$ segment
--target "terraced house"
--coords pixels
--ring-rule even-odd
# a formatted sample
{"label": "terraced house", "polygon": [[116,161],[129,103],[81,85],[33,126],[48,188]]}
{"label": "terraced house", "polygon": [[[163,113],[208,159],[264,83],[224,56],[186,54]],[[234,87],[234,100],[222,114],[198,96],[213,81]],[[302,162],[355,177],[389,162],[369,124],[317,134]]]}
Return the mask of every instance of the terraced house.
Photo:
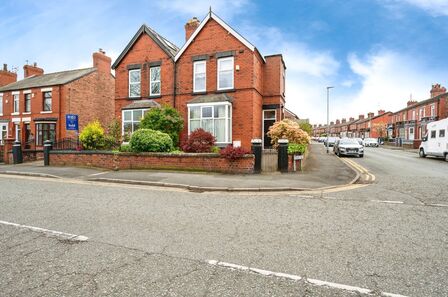
{"label": "terraced house", "polygon": [[262,56],[257,48],[215,14],[211,10],[201,22],[194,17],[185,26],[185,42],[182,47],[178,47],[146,25],[142,25],[112,66],[116,75],[115,114],[121,121],[124,136],[130,134],[138,128],[140,119],[150,108],[166,104],[176,108],[184,116],[185,126],[182,136],[186,136],[197,128],[202,128],[210,132],[216,137],[217,145],[222,146],[230,144],[250,148],[252,138],[263,138],[265,149],[270,147],[270,139],[266,134],[270,126],[277,120],[293,116],[285,108],[285,64],[281,55]]}
{"label": "terraced house", "polygon": [[104,125],[108,123],[113,119],[114,103],[114,78],[110,72],[111,59],[101,51],[93,54],[93,65],[89,68],[71,70],[45,74],[43,69],[34,64],[24,66],[24,79],[17,81],[17,74],[8,71],[6,64],[0,73],[0,81],[3,85],[0,89],[0,143],[9,137],[19,141],[26,148],[42,147],[45,140],[57,141],[67,137],[77,138],[76,131],[66,131],[65,114],[77,114],[79,118],[79,129],[91,121],[97,119]]}

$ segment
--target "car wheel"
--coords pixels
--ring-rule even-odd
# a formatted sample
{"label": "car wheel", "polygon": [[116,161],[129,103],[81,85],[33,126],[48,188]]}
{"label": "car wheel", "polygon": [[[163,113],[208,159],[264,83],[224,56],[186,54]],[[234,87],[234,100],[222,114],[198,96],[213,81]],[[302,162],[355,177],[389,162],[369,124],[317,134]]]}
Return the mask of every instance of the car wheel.
{"label": "car wheel", "polygon": [[362,158],[364,157],[364,154],[360,154],[359,157]]}
{"label": "car wheel", "polygon": [[422,158],[425,158],[426,156],[426,155],[423,148],[421,148],[419,152],[419,156]]}
{"label": "car wheel", "polygon": [[445,161],[447,161],[448,163],[448,153],[446,154],[445,155]]}

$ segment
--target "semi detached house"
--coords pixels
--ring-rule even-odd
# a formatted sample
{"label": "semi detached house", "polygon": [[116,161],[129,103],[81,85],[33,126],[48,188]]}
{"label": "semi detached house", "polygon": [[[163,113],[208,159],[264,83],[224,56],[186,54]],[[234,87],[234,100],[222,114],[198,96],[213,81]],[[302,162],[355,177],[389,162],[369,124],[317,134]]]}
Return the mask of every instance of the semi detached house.
{"label": "semi detached house", "polygon": [[199,128],[209,131],[215,136],[219,147],[231,144],[249,149],[251,145],[251,139],[263,139],[265,148],[270,147],[270,140],[266,135],[267,130],[276,120],[280,120],[287,116],[295,116],[285,109],[285,64],[281,55],[262,56],[255,46],[233,29],[215,14],[211,10],[201,23],[194,17],[185,26],[186,43],[180,48],[175,45],[146,25],[142,25],[112,66],[115,71],[115,107],[116,117],[122,121],[123,135],[129,135],[138,128],[142,116],[151,108],[166,105],[176,108],[183,116],[186,125],[180,138]]}

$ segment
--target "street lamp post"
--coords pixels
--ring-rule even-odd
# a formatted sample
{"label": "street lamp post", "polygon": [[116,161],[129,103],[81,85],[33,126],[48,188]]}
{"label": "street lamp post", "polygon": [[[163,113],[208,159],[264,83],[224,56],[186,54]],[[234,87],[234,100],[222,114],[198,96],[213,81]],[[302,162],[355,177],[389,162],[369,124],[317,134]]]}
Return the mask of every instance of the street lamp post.
{"label": "street lamp post", "polygon": [[330,89],[335,88],[331,86],[328,86],[326,87],[327,91],[327,136],[326,149],[327,155],[329,152],[329,135],[330,131],[329,122],[329,99]]}

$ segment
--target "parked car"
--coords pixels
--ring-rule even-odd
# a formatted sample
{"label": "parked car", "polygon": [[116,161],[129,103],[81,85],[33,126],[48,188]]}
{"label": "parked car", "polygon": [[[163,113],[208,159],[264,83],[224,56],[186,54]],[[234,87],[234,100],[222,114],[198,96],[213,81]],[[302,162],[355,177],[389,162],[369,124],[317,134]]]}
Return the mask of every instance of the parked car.
{"label": "parked car", "polygon": [[357,156],[362,158],[364,155],[364,148],[356,139],[348,138],[343,138],[345,139],[341,139],[337,140],[333,148],[334,153],[339,156],[339,157],[343,155],[348,156]]}
{"label": "parked car", "polygon": [[363,145],[363,139],[361,138],[353,138],[361,145]]}
{"label": "parked car", "polygon": [[329,139],[325,138],[323,143],[324,143],[325,146],[327,146],[327,139],[328,141],[328,146],[330,147],[334,146],[334,145],[339,138],[337,137],[330,137],[328,138]]}
{"label": "parked car", "polygon": [[379,145],[378,140],[375,138],[365,138],[363,141],[363,145],[367,147],[378,147]]}
{"label": "parked car", "polygon": [[448,118],[438,121],[433,122],[427,124],[427,134],[423,137],[422,142],[419,148],[419,156],[422,157],[430,156],[441,157],[445,158],[446,161],[448,161]]}

